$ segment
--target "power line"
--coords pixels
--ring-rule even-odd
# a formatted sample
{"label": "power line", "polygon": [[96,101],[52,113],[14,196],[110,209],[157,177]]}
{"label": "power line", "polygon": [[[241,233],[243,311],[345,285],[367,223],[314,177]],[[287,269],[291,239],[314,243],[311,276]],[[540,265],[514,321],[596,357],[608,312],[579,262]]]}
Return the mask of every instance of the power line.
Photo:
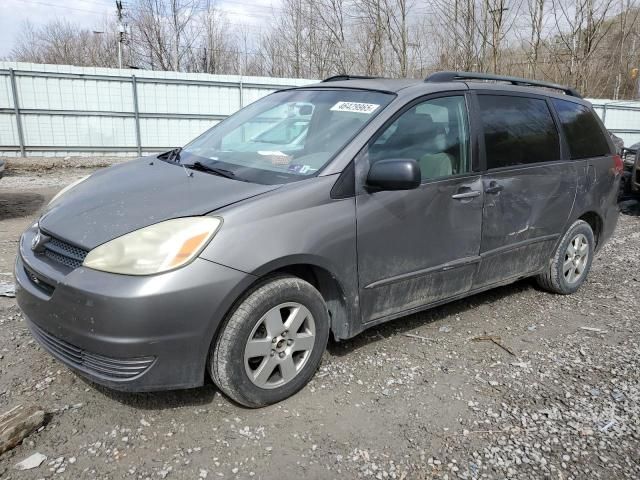
{"label": "power line", "polygon": [[66,5],[55,4],[36,0],[17,0],[21,2],[34,4],[56,8],[83,12],[104,15],[108,12],[106,11],[100,11],[81,8],[73,7]]}
{"label": "power line", "polygon": [[100,0],[102,1],[96,0],[75,0],[75,2],[79,2],[86,3],[92,5],[96,5],[96,3],[99,7],[101,5],[106,7],[107,6],[111,7],[111,1],[109,0]]}
{"label": "power line", "polygon": [[[252,9],[260,8],[261,9],[266,9],[274,11],[285,11],[284,7],[276,7],[272,5],[271,6],[263,5],[258,5],[251,3],[243,2],[235,0],[231,1],[228,0],[223,3],[226,5],[241,5],[249,7]],[[214,8],[220,10],[221,6],[214,4]]]}

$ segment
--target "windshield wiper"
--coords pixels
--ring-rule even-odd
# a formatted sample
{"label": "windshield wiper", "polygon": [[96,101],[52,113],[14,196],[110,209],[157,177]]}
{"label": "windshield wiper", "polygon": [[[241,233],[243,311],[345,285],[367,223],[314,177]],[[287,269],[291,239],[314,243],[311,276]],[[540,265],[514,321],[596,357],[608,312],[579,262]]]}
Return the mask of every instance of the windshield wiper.
{"label": "windshield wiper", "polygon": [[216,167],[210,166],[201,162],[197,161],[192,164],[183,164],[184,167],[202,171],[210,173],[227,178],[232,179],[236,179],[236,174],[232,171]]}
{"label": "windshield wiper", "polygon": [[178,162],[180,159],[180,154],[182,150],[182,147],[178,147],[171,150],[168,152],[163,153],[158,156],[158,158],[162,159],[168,162]]}

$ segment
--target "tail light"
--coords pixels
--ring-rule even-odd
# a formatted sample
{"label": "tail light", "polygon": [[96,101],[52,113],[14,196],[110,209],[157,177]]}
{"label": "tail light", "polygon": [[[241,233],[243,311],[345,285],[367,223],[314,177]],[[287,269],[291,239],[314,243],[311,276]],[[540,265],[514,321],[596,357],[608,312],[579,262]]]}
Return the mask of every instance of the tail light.
{"label": "tail light", "polygon": [[622,173],[624,169],[624,164],[622,159],[620,155],[617,154],[613,156],[614,164],[614,171],[616,175],[622,174]]}

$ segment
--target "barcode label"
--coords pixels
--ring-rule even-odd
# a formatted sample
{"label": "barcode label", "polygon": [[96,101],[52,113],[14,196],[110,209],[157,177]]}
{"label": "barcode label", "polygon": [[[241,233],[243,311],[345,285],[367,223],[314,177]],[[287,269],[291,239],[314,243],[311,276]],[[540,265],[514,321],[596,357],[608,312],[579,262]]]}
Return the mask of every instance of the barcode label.
{"label": "barcode label", "polygon": [[357,113],[370,114],[374,112],[381,105],[375,104],[366,103],[350,102],[344,102],[342,101],[335,104],[330,110],[335,111]]}

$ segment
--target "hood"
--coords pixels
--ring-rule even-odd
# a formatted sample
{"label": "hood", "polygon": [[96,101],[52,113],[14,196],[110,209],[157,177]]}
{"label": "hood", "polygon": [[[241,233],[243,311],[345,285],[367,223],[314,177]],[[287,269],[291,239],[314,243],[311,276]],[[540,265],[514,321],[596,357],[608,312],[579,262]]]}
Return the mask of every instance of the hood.
{"label": "hood", "polygon": [[230,179],[199,171],[187,170],[194,175],[189,177],[183,167],[153,158],[143,158],[96,172],[92,176],[69,191],[48,210],[39,220],[40,227],[49,234],[88,250],[124,234],[166,220],[181,217],[202,215],[243,200],[276,189],[279,185],[262,185]]}

